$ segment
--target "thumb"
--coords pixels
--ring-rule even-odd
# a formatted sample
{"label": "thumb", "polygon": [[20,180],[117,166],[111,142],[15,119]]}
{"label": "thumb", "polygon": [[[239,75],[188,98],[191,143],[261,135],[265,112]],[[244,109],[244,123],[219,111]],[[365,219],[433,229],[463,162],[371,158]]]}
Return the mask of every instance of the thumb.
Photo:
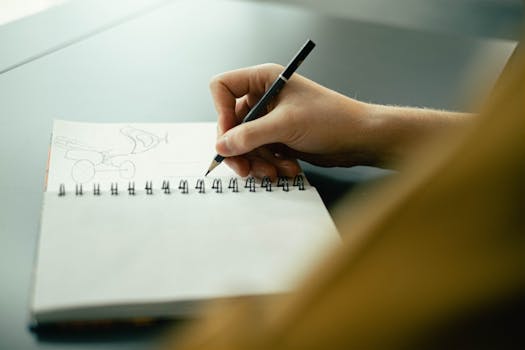
{"label": "thumb", "polygon": [[260,146],[271,143],[282,142],[281,137],[283,133],[281,124],[277,123],[273,109],[270,113],[256,120],[238,125],[228,131],[217,140],[216,149],[219,154],[226,157],[239,155],[247,153]]}

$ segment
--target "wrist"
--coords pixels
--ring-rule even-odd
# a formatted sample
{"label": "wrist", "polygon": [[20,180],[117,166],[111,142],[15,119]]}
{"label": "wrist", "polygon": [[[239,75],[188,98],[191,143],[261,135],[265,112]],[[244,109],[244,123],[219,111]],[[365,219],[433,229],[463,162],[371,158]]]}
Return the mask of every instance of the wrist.
{"label": "wrist", "polygon": [[382,166],[385,162],[385,127],[386,121],[382,116],[381,106],[356,100],[351,98],[346,97],[344,112],[345,125],[342,131],[345,135],[340,139],[344,140],[344,144],[340,146],[355,165]]}
{"label": "wrist", "polygon": [[397,158],[399,154],[398,147],[400,142],[401,134],[400,129],[402,125],[399,114],[395,107],[377,104],[366,103],[366,117],[364,120],[364,128],[366,131],[366,144],[371,162],[370,165],[379,166],[387,166]]}

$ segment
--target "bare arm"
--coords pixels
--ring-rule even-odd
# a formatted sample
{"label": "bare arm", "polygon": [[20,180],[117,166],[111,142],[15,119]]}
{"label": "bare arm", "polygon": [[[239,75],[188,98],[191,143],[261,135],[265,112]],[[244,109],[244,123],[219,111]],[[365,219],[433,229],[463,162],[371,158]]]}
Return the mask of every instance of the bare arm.
{"label": "bare arm", "polygon": [[209,84],[218,114],[218,138],[216,147],[219,154],[228,157],[227,162],[241,177],[250,174],[258,177],[283,175],[292,176],[300,171],[297,159],[323,166],[342,166],[365,165],[390,166],[406,156],[421,142],[434,135],[468,125],[472,119],[471,115],[459,113],[424,109],[378,105],[361,102],[338,93],[297,74],[292,77],[274,103],[272,108],[263,118],[244,124],[239,124],[248,111],[258,100],[282,69],[279,65],[267,64],[224,73],[214,78]]}

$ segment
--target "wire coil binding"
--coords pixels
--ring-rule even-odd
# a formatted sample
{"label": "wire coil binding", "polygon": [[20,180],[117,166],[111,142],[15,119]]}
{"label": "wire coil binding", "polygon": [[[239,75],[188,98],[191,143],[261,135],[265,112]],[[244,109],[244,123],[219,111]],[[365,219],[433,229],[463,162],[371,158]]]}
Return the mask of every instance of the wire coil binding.
{"label": "wire coil binding", "polygon": [[[272,182],[271,178],[266,176],[261,179],[259,189],[264,189],[267,193],[280,189],[285,192],[289,192],[292,186],[301,191],[305,190],[306,181],[303,175],[299,174],[292,179],[291,183],[289,178],[285,177],[278,177],[276,181]],[[237,193],[241,192],[239,188],[239,179],[236,177],[229,177],[227,187],[223,187],[223,179],[219,178],[214,178],[211,182],[211,189],[216,193],[224,193],[226,192]],[[245,179],[244,187],[244,191],[253,192],[257,192],[257,180],[251,176]],[[160,193],[167,195],[173,194],[170,181],[164,179],[158,189]],[[196,180],[194,188],[196,193],[206,194],[206,184],[205,179],[200,178]],[[106,190],[109,195],[114,196],[120,196],[119,182],[111,182]],[[178,188],[180,194],[186,194],[190,193],[190,187],[187,179],[181,179],[179,183]],[[130,196],[135,196],[139,194],[136,185],[134,181],[129,181],[127,187],[127,194]],[[155,189],[152,180],[147,180],[144,186],[144,193],[147,195],[154,195]],[[74,192],[75,196],[80,197],[85,195],[83,184],[77,183],[74,188]],[[100,196],[103,194],[100,183],[93,183],[92,192],[93,196]],[[67,191],[65,183],[59,183],[58,196],[62,197],[66,195]],[[126,194],[126,189],[121,192]]]}

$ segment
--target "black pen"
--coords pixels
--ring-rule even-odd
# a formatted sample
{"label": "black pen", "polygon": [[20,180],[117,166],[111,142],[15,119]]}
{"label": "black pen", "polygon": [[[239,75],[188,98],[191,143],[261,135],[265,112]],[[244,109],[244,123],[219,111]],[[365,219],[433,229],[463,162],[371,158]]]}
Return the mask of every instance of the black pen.
{"label": "black pen", "polygon": [[[248,113],[243,119],[242,124],[259,118],[267,112],[267,107],[270,102],[281,90],[284,85],[312,50],[315,46],[315,43],[309,39],[307,41],[299,51],[273,83],[271,86],[257,103]],[[215,157],[205,175],[207,175],[224,160],[225,157],[218,154]]]}

